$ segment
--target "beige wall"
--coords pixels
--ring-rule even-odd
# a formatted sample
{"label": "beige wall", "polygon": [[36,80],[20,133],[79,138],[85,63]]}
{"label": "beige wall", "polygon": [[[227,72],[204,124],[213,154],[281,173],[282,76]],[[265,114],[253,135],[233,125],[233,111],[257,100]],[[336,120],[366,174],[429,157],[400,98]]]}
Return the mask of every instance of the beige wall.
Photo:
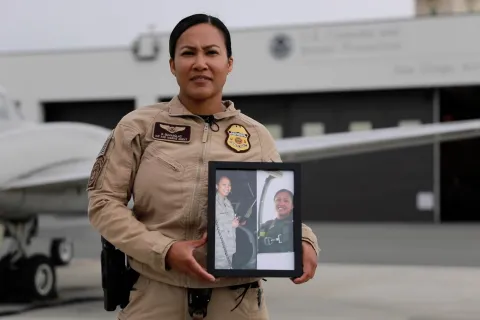
{"label": "beige wall", "polygon": [[480,12],[480,0],[416,0],[416,12],[418,16],[428,15],[443,14],[456,14],[474,12]]}
{"label": "beige wall", "polygon": [[[233,50],[235,59],[234,68],[225,89],[225,95],[292,93],[396,88],[426,87],[480,84],[480,42],[476,41],[480,27],[480,15],[448,16],[441,17],[335,25],[313,25],[292,27],[238,30],[232,32]],[[158,97],[168,97],[177,93],[178,86],[169,69],[168,60],[168,34],[159,34],[160,51],[155,60],[139,62],[135,60],[129,47],[112,48],[93,50],[78,50],[51,52],[0,54],[0,82],[21,104],[27,118],[34,120],[42,120],[41,102],[48,101],[135,99],[140,106],[155,102]],[[276,58],[272,53],[273,38],[281,34],[286,35],[290,51],[284,58]]]}

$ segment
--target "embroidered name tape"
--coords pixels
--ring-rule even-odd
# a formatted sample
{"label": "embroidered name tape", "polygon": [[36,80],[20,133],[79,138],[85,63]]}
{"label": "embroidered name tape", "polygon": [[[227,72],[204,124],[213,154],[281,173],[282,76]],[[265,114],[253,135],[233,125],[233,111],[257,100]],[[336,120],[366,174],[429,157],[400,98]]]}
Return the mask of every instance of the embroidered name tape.
{"label": "embroidered name tape", "polygon": [[153,139],[167,141],[185,143],[189,143],[191,139],[191,127],[184,125],[176,125],[158,122],[156,122],[154,127],[153,134]]}

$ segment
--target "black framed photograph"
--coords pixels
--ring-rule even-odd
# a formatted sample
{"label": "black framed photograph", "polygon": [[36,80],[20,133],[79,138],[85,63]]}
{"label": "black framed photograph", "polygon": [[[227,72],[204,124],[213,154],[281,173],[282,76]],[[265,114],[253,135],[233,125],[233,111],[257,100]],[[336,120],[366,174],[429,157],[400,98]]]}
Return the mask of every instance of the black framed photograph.
{"label": "black framed photograph", "polygon": [[208,189],[208,210],[207,271],[216,277],[298,277],[302,275],[301,212],[300,195],[301,165],[296,163],[254,162],[236,162],[210,161],[209,166]]}

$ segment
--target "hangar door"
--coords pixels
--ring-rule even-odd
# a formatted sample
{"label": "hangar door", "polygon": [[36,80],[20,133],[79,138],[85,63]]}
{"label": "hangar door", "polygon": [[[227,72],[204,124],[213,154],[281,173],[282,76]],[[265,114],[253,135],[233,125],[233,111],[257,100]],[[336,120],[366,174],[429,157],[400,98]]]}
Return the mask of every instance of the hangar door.
{"label": "hangar door", "polygon": [[122,117],[135,109],[135,99],[130,100],[81,101],[51,102],[47,102],[43,103],[44,113],[44,122],[51,122],[66,121],[75,122],[80,122],[92,124],[105,127],[109,129],[113,129]]}
{"label": "hangar door", "polygon": [[[323,221],[433,221],[433,209],[430,204],[433,190],[433,146],[420,146],[304,162],[301,200],[302,216],[305,220]],[[280,95],[267,95],[229,97],[242,112],[265,124],[275,138],[283,138],[295,136],[318,135],[319,140],[323,134],[429,123],[433,121],[432,102],[432,92],[428,90],[394,90],[390,91],[377,91]]]}
{"label": "hangar door", "polygon": [[[365,221],[385,222],[402,221],[429,222],[433,221],[433,209],[430,205],[433,189],[433,146],[427,145],[367,153],[305,162],[303,168],[302,200],[303,216],[306,220],[331,221]],[[290,121],[296,129],[296,136],[309,132],[305,129],[314,124],[322,124],[323,134],[401,126],[411,126],[433,122],[432,105],[432,92],[428,90],[392,90],[383,91],[348,92],[300,95],[292,102],[291,107],[294,111]]]}

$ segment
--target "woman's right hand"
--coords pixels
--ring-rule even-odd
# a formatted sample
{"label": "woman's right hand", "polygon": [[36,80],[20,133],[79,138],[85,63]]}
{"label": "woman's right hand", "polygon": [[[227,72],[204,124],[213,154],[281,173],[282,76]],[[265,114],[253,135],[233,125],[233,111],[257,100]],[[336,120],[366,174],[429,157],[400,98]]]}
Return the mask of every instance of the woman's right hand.
{"label": "woman's right hand", "polygon": [[204,269],[195,259],[193,255],[193,251],[197,248],[202,246],[206,244],[207,239],[207,235],[205,233],[202,238],[198,240],[193,240],[179,241],[174,243],[170,248],[167,253],[166,258],[166,263],[173,269],[178,271],[203,280],[211,282],[215,282],[215,278]]}

